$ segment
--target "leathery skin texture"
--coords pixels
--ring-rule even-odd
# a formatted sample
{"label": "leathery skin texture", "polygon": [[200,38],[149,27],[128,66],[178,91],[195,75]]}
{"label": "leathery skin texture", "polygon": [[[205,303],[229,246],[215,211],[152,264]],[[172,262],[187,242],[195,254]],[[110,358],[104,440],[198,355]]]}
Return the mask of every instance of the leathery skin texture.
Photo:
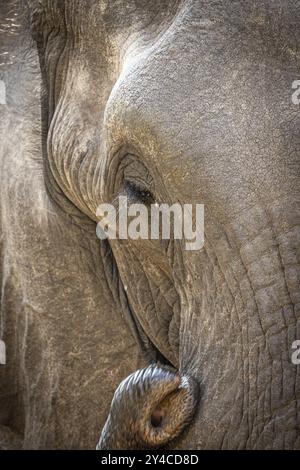
{"label": "leathery skin texture", "polygon": [[[299,78],[300,0],[259,0],[114,0],[20,0],[10,0],[0,4],[0,80],[5,86],[5,99],[0,100],[0,143],[1,311],[0,336],[7,348],[7,364],[0,366],[0,448],[96,448],[104,448],[249,449],[300,449],[299,410],[300,391],[299,366],[292,361],[293,342],[300,339],[299,243],[300,239],[299,107],[294,82]],[[96,235],[98,204],[114,202],[119,195],[126,195],[130,186],[136,201],[163,203],[205,204],[205,240],[203,249],[189,252],[179,240],[99,240]],[[143,415],[131,403],[136,395],[144,403]]]}

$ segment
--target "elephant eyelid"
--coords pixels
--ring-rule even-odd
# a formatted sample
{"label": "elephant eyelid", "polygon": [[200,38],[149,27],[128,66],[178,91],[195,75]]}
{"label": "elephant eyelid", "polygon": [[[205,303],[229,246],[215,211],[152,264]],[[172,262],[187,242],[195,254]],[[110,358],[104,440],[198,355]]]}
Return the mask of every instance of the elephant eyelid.
{"label": "elephant eyelid", "polygon": [[126,194],[129,198],[130,199],[134,201],[134,200],[148,205],[154,203],[155,199],[152,193],[146,188],[139,183],[134,182],[129,180],[125,180],[127,181],[124,181],[124,189]]}

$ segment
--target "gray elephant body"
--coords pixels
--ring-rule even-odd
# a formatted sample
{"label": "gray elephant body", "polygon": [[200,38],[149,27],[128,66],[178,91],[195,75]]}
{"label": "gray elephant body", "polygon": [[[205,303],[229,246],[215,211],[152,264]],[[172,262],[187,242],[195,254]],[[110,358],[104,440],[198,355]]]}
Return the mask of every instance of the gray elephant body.
{"label": "gray elephant body", "polygon": [[[3,412],[3,425],[11,424],[25,436],[25,447],[87,446],[96,441],[105,418],[114,386],[137,365],[137,342],[152,360],[158,357],[198,380],[202,392],[198,412],[188,434],[175,446],[186,448],[299,448],[299,367],[291,363],[292,343],[299,337],[299,105],[292,103],[293,82],[299,75],[300,2],[216,0],[154,1],[139,0],[109,1],[100,0],[38,1],[28,0],[19,30],[0,31],[1,47],[8,55],[10,63],[0,69],[7,88],[7,106],[1,107],[1,126],[2,332],[8,346],[8,365],[1,372],[1,397],[13,407]],[[95,232],[97,206],[126,192],[126,180],[135,184],[137,200],[140,186],[157,202],[203,203],[205,207],[205,245],[202,251],[186,251],[178,241],[119,240],[98,242]],[[121,317],[125,317],[137,341],[133,340]]]}

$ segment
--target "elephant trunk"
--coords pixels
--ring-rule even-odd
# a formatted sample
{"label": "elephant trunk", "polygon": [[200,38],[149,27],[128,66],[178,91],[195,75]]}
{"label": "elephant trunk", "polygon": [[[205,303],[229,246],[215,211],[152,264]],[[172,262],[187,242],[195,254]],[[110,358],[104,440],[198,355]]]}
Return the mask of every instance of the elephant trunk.
{"label": "elephant trunk", "polygon": [[150,449],[161,447],[180,435],[183,430],[192,420],[196,407],[198,395],[198,388],[196,383],[191,377],[181,376],[169,367],[152,365],[132,374],[121,383],[117,389],[113,399],[109,416],[101,434],[97,449]]}

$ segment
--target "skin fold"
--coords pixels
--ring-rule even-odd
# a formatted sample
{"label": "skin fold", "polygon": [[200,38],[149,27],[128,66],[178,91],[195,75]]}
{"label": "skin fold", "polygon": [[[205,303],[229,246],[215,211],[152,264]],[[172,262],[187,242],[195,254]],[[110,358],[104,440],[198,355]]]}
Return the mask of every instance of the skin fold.
{"label": "skin fold", "polygon": [[[299,106],[292,101],[293,83],[300,75],[300,0],[202,0],[162,1],[146,0],[31,0],[0,3],[0,79],[6,83],[7,104],[0,105],[1,245],[1,336],[7,344],[8,364],[0,369],[0,423],[4,446],[12,432],[24,448],[94,448],[103,428],[99,448],[140,448],[168,446],[178,449],[300,449],[299,412],[300,389],[299,366],[291,362],[293,341],[300,339],[299,243],[300,237]],[[100,240],[96,238],[97,207],[129,192],[138,203],[205,204],[205,244],[201,251],[188,251],[181,240]],[[147,442],[148,428],[139,429],[140,422],[151,424],[152,403],[163,400],[163,412],[154,406],[154,421],[174,416],[188,389],[193,411],[174,424],[161,441]],[[146,408],[142,417],[133,404],[136,393]],[[151,392],[157,378],[159,393],[153,402]],[[169,398],[168,386],[183,390]],[[191,386],[180,389],[186,379]]]}

